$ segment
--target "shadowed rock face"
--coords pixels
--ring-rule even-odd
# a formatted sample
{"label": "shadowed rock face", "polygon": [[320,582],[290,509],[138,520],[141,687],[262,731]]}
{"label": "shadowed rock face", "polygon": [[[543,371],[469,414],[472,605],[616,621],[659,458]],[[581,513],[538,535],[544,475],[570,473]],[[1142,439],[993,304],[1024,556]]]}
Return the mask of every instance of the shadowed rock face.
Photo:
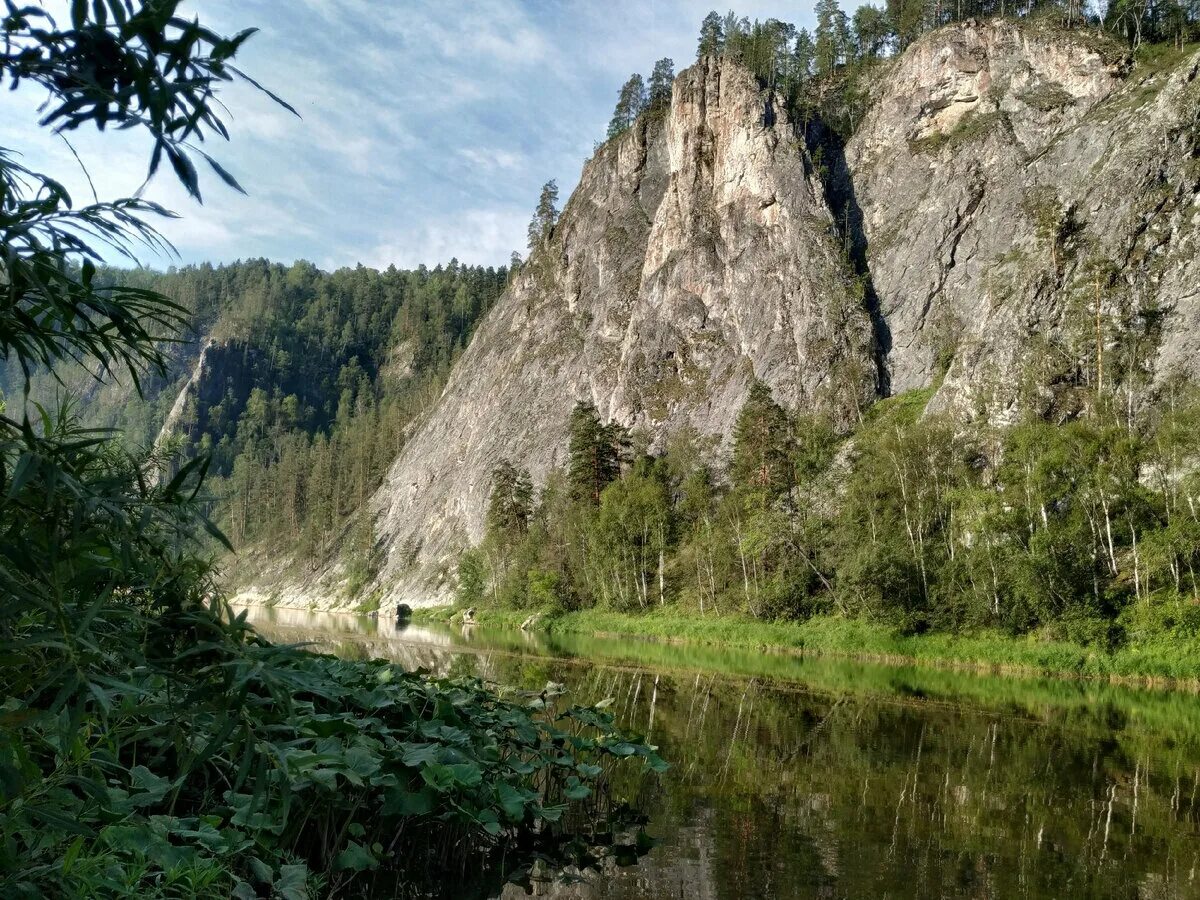
{"label": "shadowed rock face", "polygon": [[905,53],[881,84],[866,120],[846,147],[840,187],[853,198],[862,221],[858,237],[890,339],[885,371],[893,393],[928,385],[949,366],[933,406],[1002,421],[1013,412],[1022,384],[1035,386],[1035,400],[1048,408],[1064,401],[1046,386],[1065,379],[1079,364],[1084,346],[1094,356],[1098,310],[1105,344],[1115,344],[1118,319],[1143,332],[1137,348],[1106,347],[1114,379],[1120,367],[1145,384],[1182,365],[1196,372],[1200,256],[1197,252],[1197,167],[1198,57],[1165,73],[1127,75],[1124,63],[1072,38],[1003,23],[955,26],[927,36]]}
{"label": "shadowed rock face", "polygon": [[[880,72],[867,116],[848,145],[834,148],[829,188],[823,187],[795,130],[747,71],[728,61],[706,58],[678,76],[669,111],[643,120],[590,159],[558,225],[481,325],[437,405],[418,424],[370,506],[385,561],[377,580],[387,603],[427,603],[448,593],[457,551],[481,538],[491,470],[505,457],[530,469],[536,484],[565,459],[568,415],[577,399],[591,399],[606,418],[646,430],[656,445],[682,423],[726,439],[753,376],[768,382],[781,402],[796,409],[822,408],[849,423],[874,396],[941,384],[931,407],[1005,422],[1020,399],[1068,413],[1072,397],[1058,385],[1078,383],[1099,335],[1109,369],[1086,377],[1123,378],[1138,386],[1130,402],[1142,402],[1169,369],[1200,367],[1200,256],[1197,252],[1200,56],[1156,74],[1128,73],[1124,59],[1072,37],[1001,23],[965,23],[928,35]],[[341,576],[334,566],[295,593],[321,597]],[[1116,322],[1132,325],[1137,339],[1118,339]]]}

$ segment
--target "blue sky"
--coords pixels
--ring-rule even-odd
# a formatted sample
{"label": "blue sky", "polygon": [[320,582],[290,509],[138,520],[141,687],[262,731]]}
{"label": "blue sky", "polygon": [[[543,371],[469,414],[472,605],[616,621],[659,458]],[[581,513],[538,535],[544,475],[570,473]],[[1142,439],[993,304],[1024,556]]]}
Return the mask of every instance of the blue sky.
{"label": "blue sky", "polygon": [[[564,202],[607,124],[620,84],[635,70],[647,75],[655,59],[670,55],[680,70],[693,61],[698,27],[712,0],[391,0],[192,0],[190,9],[213,27],[229,32],[254,25],[261,29],[238,58],[244,69],[291,102],[304,118],[296,119],[244,85],[231,87],[224,98],[232,113],[232,144],[209,147],[250,191],[244,198],[208,177],[203,207],[189,200],[167,177],[159,176],[146,194],[184,216],[163,226],[184,262],[223,261],[262,256],[285,262],[304,257],[323,267],[436,264],[454,257],[469,263],[503,264],[513,249],[524,251],[524,232],[542,182],[557,177]],[[91,196],[78,165],[64,142],[36,128],[36,91],[0,94],[0,116],[6,125],[0,144],[22,152],[25,164],[61,178],[82,202]],[[144,178],[149,146],[129,135],[71,135],[102,198],[135,191]],[[737,12],[752,18],[773,16],[811,27],[811,4],[742,2]],[[160,267],[172,260],[148,259]]]}

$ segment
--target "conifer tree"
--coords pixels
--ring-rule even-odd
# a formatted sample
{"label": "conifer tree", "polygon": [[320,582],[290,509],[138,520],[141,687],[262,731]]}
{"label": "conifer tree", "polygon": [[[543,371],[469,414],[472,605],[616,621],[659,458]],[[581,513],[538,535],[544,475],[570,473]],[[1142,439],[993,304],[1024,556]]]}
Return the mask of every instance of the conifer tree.
{"label": "conifer tree", "polygon": [[837,0],[817,0],[815,10],[817,21],[815,37],[816,64],[818,74],[823,76],[830,75],[846,58],[850,45],[849,24],[845,13],[838,4]]}
{"label": "conifer tree", "polygon": [[569,467],[568,478],[572,497],[580,502],[598,506],[602,489],[619,476],[622,455],[627,439],[623,428],[617,423],[603,424],[594,405],[588,401],[579,401],[572,412],[570,420]]}
{"label": "conifer tree", "polygon": [[528,246],[531,251],[546,241],[558,219],[559,211],[557,206],[558,198],[558,190],[556,182],[553,178],[545,184],[542,188],[537,206],[528,228]]}
{"label": "conifer tree", "polygon": [[674,76],[674,67],[673,60],[669,58],[662,58],[655,63],[649,82],[649,109],[654,110],[664,109],[670,105]]}
{"label": "conifer tree", "polygon": [[722,17],[715,11],[710,11],[702,22],[698,46],[698,57],[720,54],[724,48],[724,31]]}
{"label": "conifer tree", "polygon": [[803,27],[798,33],[794,44],[792,64],[792,72],[793,82],[797,95],[803,95],[808,84],[814,73],[816,54],[816,48],[811,33]]}
{"label": "conifer tree", "polygon": [[488,532],[509,539],[524,533],[527,529],[532,510],[533,487],[530,474],[527,469],[519,469],[506,459],[492,471],[492,487],[487,514]]}
{"label": "conifer tree", "polygon": [[730,475],[735,488],[750,493],[761,493],[768,502],[782,495],[789,488],[791,463],[789,427],[787,413],[774,401],[770,387],[755,379],[735,424],[733,456]]}
{"label": "conifer tree", "polygon": [[620,89],[618,100],[608,130],[608,138],[612,139],[626,130],[635,122],[640,114],[647,108],[648,100],[644,81],[640,74],[634,73]]}
{"label": "conifer tree", "polygon": [[881,55],[888,41],[889,29],[886,13],[880,8],[868,4],[858,7],[854,13],[852,22],[856,53],[860,59],[875,59]]}

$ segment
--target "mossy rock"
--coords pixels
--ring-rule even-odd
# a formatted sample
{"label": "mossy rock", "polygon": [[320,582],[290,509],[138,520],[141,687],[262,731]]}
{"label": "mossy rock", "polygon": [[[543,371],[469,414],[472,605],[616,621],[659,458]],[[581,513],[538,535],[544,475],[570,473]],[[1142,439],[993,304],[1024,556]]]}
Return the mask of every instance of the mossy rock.
{"label": "mossy rock", "polygon": [[1009,127],[1007,117],[1001,110],[984,113],[971,113],[964,116],[950,129],[944,132],[937,132],[908,142],[910,149],[914,154],[932,154],[947,149],[953,150],[986,137],[998,128]]}

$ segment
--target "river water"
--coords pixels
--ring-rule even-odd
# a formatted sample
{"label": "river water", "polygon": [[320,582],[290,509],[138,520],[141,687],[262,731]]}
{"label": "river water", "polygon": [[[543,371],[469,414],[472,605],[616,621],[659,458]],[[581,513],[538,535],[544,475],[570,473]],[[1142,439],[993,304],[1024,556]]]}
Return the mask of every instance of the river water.
{"label": "river water", "polygon": [[257,608],[250,615],[264,633],[281,642],[311,641],[343,656],[384,658],[442,675],[476,675],[503,685],[534,689],[552,680],[566,684],[575,703],[610,699],[623,724],[645,734],[672,766],[665,775],[633,779],[630,797],[648,813],[656,845],[638,864],[593,876],[589,884],[543,888],[547,896],[583,898],[1200,898],[1200,699],[1189,693],[1131,689],[1069,680],[1008,678],[602,637],[528,635],[510,631],[417,625],[401,628],[359,616]]}

